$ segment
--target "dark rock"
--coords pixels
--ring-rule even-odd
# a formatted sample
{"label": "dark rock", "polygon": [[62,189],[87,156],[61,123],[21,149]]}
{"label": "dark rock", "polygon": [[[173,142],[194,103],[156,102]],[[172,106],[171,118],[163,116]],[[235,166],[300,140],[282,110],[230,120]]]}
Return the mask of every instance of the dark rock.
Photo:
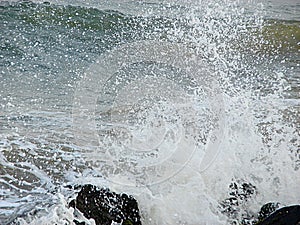
{"label": "dark rock", "polygon": [[268,203],[264,205],[263,205],[260,210],[258,214],[258,221],[262,221],[263,220],[269,216],[275,211],[279,208],[279,203]]}
{"label": "dark rock", "polygon": [[255,196],[257,191],[255,186],[250,183],[238,180],[232,182],[229,186],[229,190],[227,198],[220,202],[219,208],[222,213],[228,217],[228,224],[253,225],[300,225],[300,205],[291,206],[282,208],[279,209],[280,204],[275,202],[276,203],[268,203],[262,206],[259,212],[257,213],[247,210],[247,202],[254,196]]}
{"label": "dark rock", "polygon": [[[125,225],[141,225],[140,217],[139,212],[137,201],[131,196],[124,194],[116,194],[116,193],[104,188],[99,189],[95,186],[89,184],[83,186],[77,196],[76,199],[71,201],[69,206],[77,209],[82,212],[85,217],[89,219],[93,218],[97,225],[111,225],[112,222],[116,222]],[[77,222],[77,224],[83,224],[78,222]]]}
{"label": "dark rock", "polygon": [[257,225],[300,225],[300,205],[294,205],[296,206],[292,206],[284,207],[282,208],[277,210],[269,216],[264,219],[256,224]]}
{"label": "dark rock", "polygon": [[251,221],[253,219],[253,215],[250,215],[246,212],[241,211],[241,208],[242,210],[244,204],[255,195],[256,191],[256,187],[250,183],[245,182],[241,181],[233,181],[229,186],[229,194],[228,198],[227,198],[221,202],[220,203],[220,208],[221,212],[227,216],[232,224],[236,221],[240,220],[242,218],[241,224],[248,224],[247,220]]}

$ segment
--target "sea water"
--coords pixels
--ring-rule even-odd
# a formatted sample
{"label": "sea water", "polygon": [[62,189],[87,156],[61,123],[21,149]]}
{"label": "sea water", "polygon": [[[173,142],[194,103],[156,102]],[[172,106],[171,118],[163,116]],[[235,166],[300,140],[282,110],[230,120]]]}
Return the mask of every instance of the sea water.
{"label": "sea water", "polygon": [[[67,204],[76,194],[72,186],[90,183],[133,195],[138,201],[143,224],[226,224],[251,223],[262,205],[268,202],[278,202],[282,205],[299,204],[300,169],[300,117],[300,72],[299,68],[300,20],[300,4],[296,1],[268,1],[159,1],[53,1],[48,2],[36,1],[0,1],[1,30],[0,67],[0,224],[73,224],[74,212]],[[251,194],[225,205],[227,199],[231,198],[233,189],[239,193],[244,183],[253,188]],[[93,220],[83,219],[88,224],[94,224]]]}

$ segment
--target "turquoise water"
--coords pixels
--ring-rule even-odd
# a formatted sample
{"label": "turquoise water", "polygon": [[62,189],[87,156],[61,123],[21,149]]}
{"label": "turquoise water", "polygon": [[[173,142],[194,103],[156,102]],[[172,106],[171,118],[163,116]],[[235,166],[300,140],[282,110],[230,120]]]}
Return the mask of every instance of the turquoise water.
{"label": "turquoise water", "polygon": [[[103,1],[71,1],[44,3],[25,1],[18,2],[0,1],[0,218],[0,224],[9,224],[18,218],[17,224],[72,224],[72,213],[65,203],[75,194],[65,186],[90,182],[133,194],[139,200],[144,224],[229,224],[250,217],[263,204],[270,201],[278,201],[284,205],[299,203],[299,182],[300,117],[300,80],[299,57],[300,29],[300,5],[295,1],[283,3],[272,1],[264,3],[219,1],[212,3],[197,1],[139,1],[135,2]],[[232,181],[252,183],[258,189],[254,197],[240,202],[234,215],[225,214],[220,203],[229,195],[229,186]],[[106,79],[102,77],[112,75]]]}

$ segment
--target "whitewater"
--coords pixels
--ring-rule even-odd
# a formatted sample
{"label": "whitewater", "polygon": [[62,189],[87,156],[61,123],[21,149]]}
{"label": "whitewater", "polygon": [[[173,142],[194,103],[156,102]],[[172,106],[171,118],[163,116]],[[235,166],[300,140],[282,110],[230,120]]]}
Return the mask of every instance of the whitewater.
{"label": "whitewater", "polygon": [[[282,206],[300,203],[300,70],[299,63],[300,29],[300,4],[296,1],[213,1],[121,1],[117,0],[109,1],[51,1],[47,2],[37,1],[0,1],[1,32],[0,57],[0,224],[74,224],[74,209],[67,207],[78,191],[71,188],[77,185],[91,184],[134,196],[138,202],[143,224],[149,225],[178,224],[197,225],[206,224],[252,224],[261,206],[269,202],[278,202]],[[245,196],[231,201],[232,193]],[[84,219],[87,224],[96,224],[93,220]]]}

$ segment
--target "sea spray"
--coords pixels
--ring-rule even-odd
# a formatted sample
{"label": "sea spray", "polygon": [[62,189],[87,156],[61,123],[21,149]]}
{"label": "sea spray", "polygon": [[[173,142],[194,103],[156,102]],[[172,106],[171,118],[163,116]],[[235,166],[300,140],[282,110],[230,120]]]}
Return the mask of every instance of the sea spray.
{"label": "sea spray", "polygon": [[[2,202],[0,219],[7,223],[18,217],[29,224],[66,221],[72,224],[72,210],[66,206],[75,193],[66,189],[64,185],[90,183],[100,186],[107,186],[119,192],[127,192],[138,198],[144,224],[223,224],[253,220],[258,209],[266,202],[275,201],[284,205],[299,203],[299,195],[297,191],[299,171],[299,102],[297,76],[297,67],[291,67],[299,26],[278,20],[275,24],[265,19],[269,10],[266,5],[253,2],[238,3],[227,1],[177,3],[119,3],[115,1],[110,4],[89,4],[84,7],[74,7],[65,2],[63,7],[54,4],[14,3],[1,3],[5,28],[10,35],[6,36],[1,55],[5,55],[1,69],[1,93],[4,97],[1,102],[1,168],[1,196]],[[117,76],[122,77],[129,73],[146,75],[167,73],[174,77],[170,90],[178,88],[175,93],[184,93],[189,104],[169,104],[162,96],[152,106],[150,101],[137,101],[133,111],[119,110],[118,105],[107,102],[117,110],[110,111],[110,118],[120,121],[128,119],[127,130],[140,132],[133,133],[142,140],[148,141],[151,145],[140,144],[146,148],[158,142],[159,134],[164,134],[169,145],[164,145],[159,169],[169,174],[167,168],[182,168],[159,183],[148,183],[149,177],[135,177],[131,170],[129,177],[123,175],[121,167],[114,171],[110,165],[103,171],[88,158],[86,152],[94,152],[94,159],[99,161],[103,155],[91,148],[74,141],[74,123],[70,115],[76,105],[73,100],[74,93],[85,73],[98,57],[121,47],[139,41],[153,41],[184,45],[204,61],[217,84],[218,91],[208,95],[200,82],[198,90],[188,79],[178,86],[178,81],[189,73],[165,64],[155,65],[148,62],[123,67]],[[206,151],[198,151],[210,141],[204,131],[217,131],[220,125],[217,111],[213,99],[217,93],[222,93],[222,135],[216,132],[218,149],[205,167],[200,166]],[[126,135],[122,132],[104,133],[104,117],[95,119],[97,137],[106,139],[101,144],[114,154],[123,152],[123,158],[128,154],[131,158],[136,157],[118,146],[117,139],[111,135]],[[239,188],[246,184],[255,187],[255,191],[245,199],[239,199],[234,213],[227,213],[223,203],[229,198],[232,184]],[[198,149],[188,156],[179,154],[171,161],[176,167],[165,166],[162,161],[168,159],[168,153],[173,153],[179,142],[185,148],[191,143]],[[131,89],[121,87],[130,83],[113,84],[119,79],[110,79],[112,86],[108,85],[103,89],[108,92],[114,87],[121,89],[117,103],[122,103],[126,95],[136,97]],[[105,116],[101,109],[104,92],[95,101],[95,116]],[[145,155],[141,161],[148,165],[154,162],[153,154]],[[156,76],[157,80],[167,87],[166,79]],[[134,167],[121,161],[117,164],[130,168]],[[143,94],[143,86],[137,86],[137,93]],[[199,123],[207,117],[214,123]],[[291,27],[291,33],[286,34],[285,26]],[[113,9],[122,12],[100,11],[104,9]],[[132,75],[136,85],[140,78]],[[190,138],[194,129],[197,138]],[[86,133],[85,127],[82,131],[82,141]],[[292,37],[282,39],[282,33]],[[159,176],[154,177],[149,180],[161,180]],[[146,139],[151,132],[152,142]],[[212,103],[204,101],[207,95]],[[154,175],[158,171],[147,171]],[[38,213],[28,215],[36,209]],[[159,83],[154,81],[153,87]]]}

